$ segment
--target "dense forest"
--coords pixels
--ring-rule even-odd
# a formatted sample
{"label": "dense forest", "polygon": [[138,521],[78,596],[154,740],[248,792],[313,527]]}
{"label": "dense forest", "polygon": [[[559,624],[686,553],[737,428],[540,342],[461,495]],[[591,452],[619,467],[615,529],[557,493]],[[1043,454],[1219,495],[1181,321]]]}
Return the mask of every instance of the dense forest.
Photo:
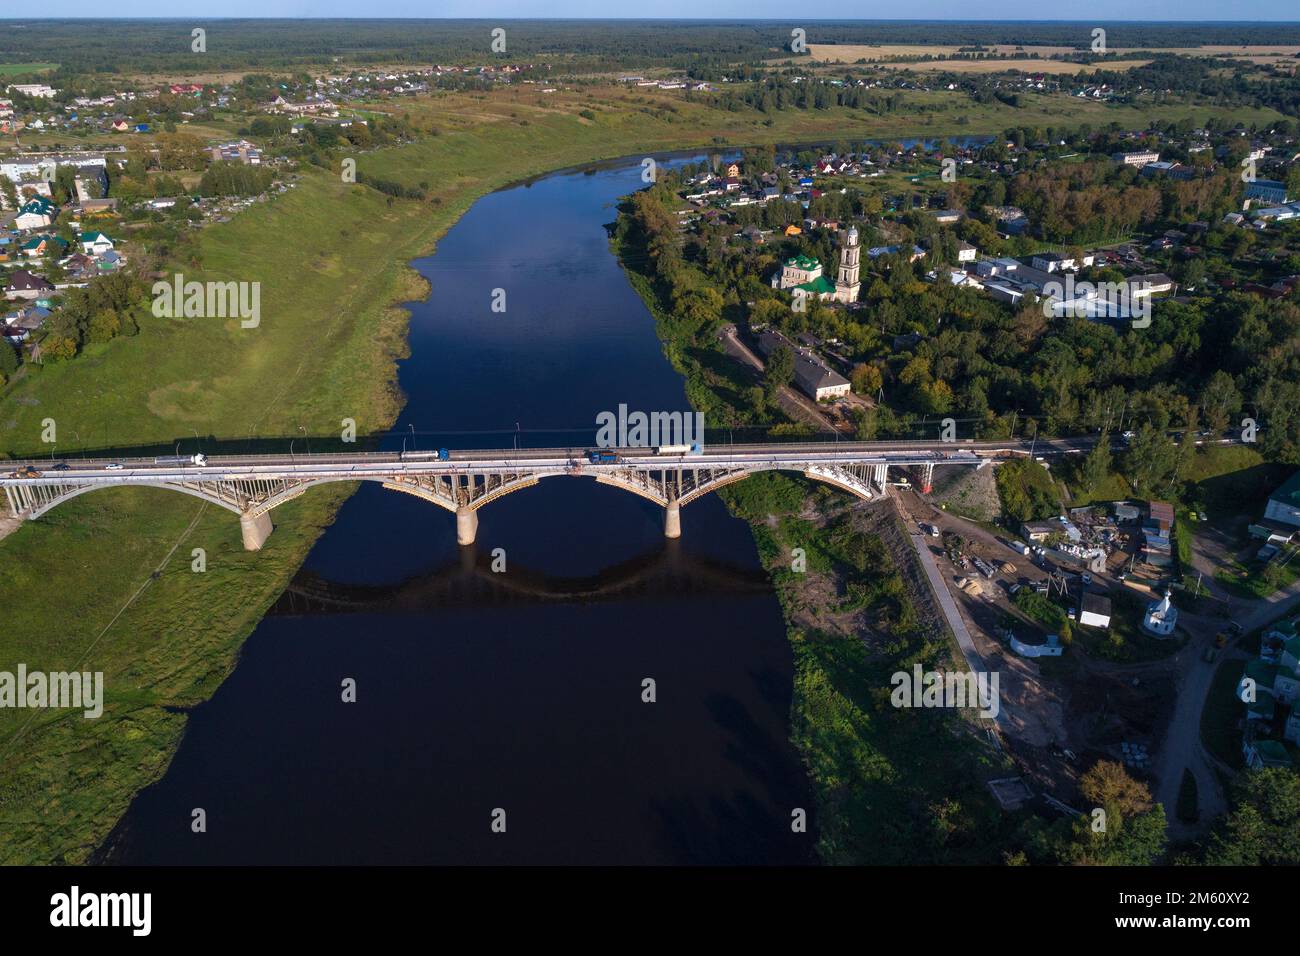
{"label": "dense forest", "polygon": [[[1090,22],[1080,23],[865,21],[825,21],[800,18],[790,22],[688,21],[334,20],[57,20],[13,21],[0,36],[0,63],[58,63],[66,72],[209,71],[330,63],[342,56],[355,63],[481,62],[490,56],[490,30],[501,26],[507,33],[506,63],[545,57],[571,57],[594,69],[627,70],[661,63],[685,69],[693,64],[758,60],[789,48],[792,27],[803,26],[811,43],[868,44],[1044,44],[1088,49],[1093,27],[1105,27],[1110,46],[1157,49],[1202,44],[1300,44],[1300,26],[1281,24]],[[197,26],[207,30],[207,53],[191,53],[191,30]]]}

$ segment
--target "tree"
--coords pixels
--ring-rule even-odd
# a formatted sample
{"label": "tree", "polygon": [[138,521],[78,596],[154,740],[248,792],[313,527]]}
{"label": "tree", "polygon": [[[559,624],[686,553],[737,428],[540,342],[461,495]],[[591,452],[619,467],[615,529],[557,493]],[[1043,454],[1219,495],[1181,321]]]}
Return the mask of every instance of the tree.
{"label": "tree", "polygon": [[1134,488],[1139,494],[1148,495],[1156,493],[1160,485],[1169,477],[1175,465],[1176,447],[1164,432],[1148,423],[1140,426],[1132,440],[1125,458],[1126,473]]}
{"label": "tree", "polygon": [[41,344],[41,353],[44,358],[52,360],[66,360],[74,358],[77,353],[77,343],[74,338],[64,335],[55,334],[47,337]]}
{"label": "tree", "polygon": [[1201,408],[1208,429],[1219,435],[1226,430],[1232,418],[1241,408],[1242,398],[1231,375],[1221,369],[1213,374],[1202,390],[1199,399]]}
{"label": "tree", "polygon": [[7,340],[0,339],[0,375],[8,376],[18,369],[20,363],[18,354],[15,349],[11,347]]}
{"label": "tree", "polygon": [[782,387],[788,386],[794,379],[794,354],[788,347],[783,345],[777,348],[768,358],[765,371],[765,386],[770,401]]}
{"label": "tree", "polygon": [[91,342],[107,342],[121,333],[121,322],[116,313],[110,310],[106,310],[97,314],[90,320],[87,331],[87,339]]}
{"label": "tree", "polygon": [[1061,624],[1059,631],[1059,638],[1060,642],[1063,646],[1068,647],[1072,644],[1073,638],[1073,629],[1070,622],[1067,618]]}
{"label": "tree", "polygon": [[1080,779],[1080,793],[1095,806],[1101,806],[1125,816],[1132,816],[1152,809],[1152,800],[1150,792],[1146,785],[1128,775],[1122,764],[1112,761],[1101,760],[1092,766]]}
{"label": "tree", "polygon": [[1152,865],[1164,854],[1166,823],[1162,806],[1153,803],[1150,792],[1146,785],[1130,777],[1120,763],[1102,760],[1080,778],[1080,790],[1090,809],[1073,827],[1073,840],[1064,850],[1065,860],[1082,865]]}
{"label": "tree", "polygon": [[1097,443],[1085,459],[1083,470],[1083,481],[1088,492],[1094,493],[1100,489],[1109,477],[1112,466],[1112,456],[1110,448],[1110,436],[1108,431],[1103,430],[1098,438]]}
{"label": "tree", "polygon": [[750,311],[749,320],[751,329],[760,329],[769,326],[780,326],[790,315],[789,306],[776,298],[765,298],[756,302]]}
{"label": "tree", "polygon": [[850,379],[853,391],[859,395],[874,397],[878,394],[883,384],[882,376],[880,370],[877,366],[869,364],[859,364],[852,369]]}
{"label": "tree", "polygon": [[1234,806],[1218,826],[1207,849],[1205,862],[1210,865],[1232,865],[1243,866],[1300,864],[1300,776],[1288,768],[1266,768],[1248,772],[1239,780],[1234,793]]}

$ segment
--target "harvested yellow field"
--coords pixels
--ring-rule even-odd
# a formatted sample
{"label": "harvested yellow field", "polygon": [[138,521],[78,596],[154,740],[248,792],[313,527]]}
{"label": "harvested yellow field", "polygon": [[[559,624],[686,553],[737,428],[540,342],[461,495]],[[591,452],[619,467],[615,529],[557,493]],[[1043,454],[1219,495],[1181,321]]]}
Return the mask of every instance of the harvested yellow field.
{"label": "harvested yellow field", "polygon": [[1090,72],[1096,69],[1119,71],[1128,70],[1151,63],[1151,59],[1117,60],[1091,65],[1051,60],[1023,59],[1007,59],[1003,60],[960,60],[890,63],[880,64],[886,68],[937,71],[941,70],[956,73],[989,73],[1015,69],[1023,72],[1059,75],[1073,75],[1079,72]]}
{"label": "harvested yellow field", "polygon": [[960,47],[952,46],[894,44],[870,45],[829,45],[809,44],[809,49],[812,59],[819,61],[834,62],[855,62],[860,59],[873,61],[898,57],[928,57],[950,55],[956,53]]}
{"label": "harvested yellow field", "polygon": [[[852,63],[862,60],[873,62],[904,58],[952,56],[960,51],[957,45],[897,44],[861,45],[809,44],[811,59],[821,62],[841,62]],[[1245,46],[1207,45],[1206,46],[1169,48],[1162,52],[1193,56],[1210,56],[1247,59],[1256,63],[1270,63],[1293,58],[1300,53],[1300,46],[1276,45],[1249,45]],[[987,47],[989,51],[1001,54],[1019,53],[1028,57],[1035,54],[1044,58],[1082,52],[1088,48],[1045,45],[1018,46],[1009,44],[994,44]],[[1142,51],[1139,47],[1112,47],[1110,52],[1121,56]],[[1012,61],[991,61],[990,67]],[[1060,70],[1044,68],[1040,72],[1061,72]]]}
{"label": "harvested yellow field", "polygon": [[1220,46],[1210,45],[1197,48],[1181,49],[1177,52],[1200,53],[1206,55],[1236,55],[1257,56],[1266,55],[1295,56],[1300,53],[1300,46],[1271,46],[1265,45],[1243,46]]}
{"label": "harvested yellow field", "polygon": [[[809,48],[812,59],[824,62],[855,62],[860,59],[871,61],[887,60],[902,57],[919,57],[930,58],[955,55],[962,48],[956,45],[903,44],[855,45],[810,44]],[[1078,48],[1043,45],[1018,46],[1010,44],[995,44],[984,47],[987,51],[1000,54],[1020,54],[1024,56],[1035,54],[1043,58],[1081,52]]]}

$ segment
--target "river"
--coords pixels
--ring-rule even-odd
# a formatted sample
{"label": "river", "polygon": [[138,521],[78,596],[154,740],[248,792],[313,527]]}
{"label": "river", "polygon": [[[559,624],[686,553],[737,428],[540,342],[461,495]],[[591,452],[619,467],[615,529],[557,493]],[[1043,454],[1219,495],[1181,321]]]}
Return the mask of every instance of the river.
{"label": "river", "polygon": [[[163,779],[139,794],[110,840],[109,860],[122,863],[322,863],[797,864],[814,862],[815,831],[792,833],[792,809],[812,810],[808,780],[788,736],[793,664],[778,603],[762,571],[749,530],[710,495],[682,510],[683,538],[664,539],[662,510],[636,496],[583,479],[553,478],[485,506],[473,548],[456,547],[453,515],[426,502],[368,484],[349,499],[313,549],[295,583],[249,638],[236,669],[209,701],[192,711],[184,740]],[[432,285],[427,301],[411,303],[410,358],[399,364],[406,402],[392,447],[584,444],[599,411],[688,409],[682,381],[663,356],[650,315],[608,249],[606,232],[618,198],[641,186],[639,161],[582,172],[563,172],[482,197],[416,267]],[[356,702],[341,700],[346,679],[356,683]],[[204,810],[207,832],[192,832],[197,808]],[[656,701],[642,702],[646,678],[654,680]],[[496,810],[504,811],[505,833],[492,830]]]}

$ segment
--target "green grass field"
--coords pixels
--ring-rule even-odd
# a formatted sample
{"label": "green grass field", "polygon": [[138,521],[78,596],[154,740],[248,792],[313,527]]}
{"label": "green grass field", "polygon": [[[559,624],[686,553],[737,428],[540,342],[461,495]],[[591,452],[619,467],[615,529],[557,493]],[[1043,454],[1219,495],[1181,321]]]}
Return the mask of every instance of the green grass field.
{"label": "green grass field", "polygon": [[56,69],[59,64],[55,63],[0,63],[0,77],[7,77],[33,73],[42,73]]}

